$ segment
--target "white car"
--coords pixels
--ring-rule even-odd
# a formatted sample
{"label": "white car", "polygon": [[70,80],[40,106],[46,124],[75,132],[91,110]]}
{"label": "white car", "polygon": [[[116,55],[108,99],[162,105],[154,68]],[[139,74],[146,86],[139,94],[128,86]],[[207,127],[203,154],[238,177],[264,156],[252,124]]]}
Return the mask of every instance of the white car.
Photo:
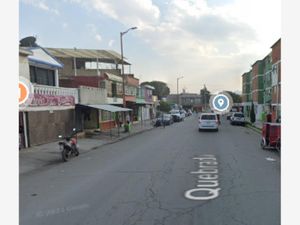
{"label": "white car", "polygon": [[198,124],[199,128],[199,132],[200,131],[205,129],[218,131],[219,124],[217,114],[215,113],[202,113],[199,118]]}
{"label": "white car", "polygon": [[232,121],[230,122],[232,126],[233,125],[235,124],[245,126],[246,123],[244,115],[242,112],[234,112],[231,117],[230,119]]}
{"label": "white car", "polygon": [[183,121],[184,117],[183,119],[182,115],[179,110],[171,110],[170,113],[172,116],[177,116],[175,117],[179,118],[180,121]]}

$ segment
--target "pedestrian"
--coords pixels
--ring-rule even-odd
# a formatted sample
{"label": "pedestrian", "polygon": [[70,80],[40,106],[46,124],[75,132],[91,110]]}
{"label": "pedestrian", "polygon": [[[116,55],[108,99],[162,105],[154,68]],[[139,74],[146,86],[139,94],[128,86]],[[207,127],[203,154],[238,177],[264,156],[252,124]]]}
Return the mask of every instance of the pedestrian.
{"label": "pedestrian", "polygon": [[266,117],[266,119],[267,121],[265,122],[270,122],[268,123],[272,122],[272,114],[270,113],[268,113]]}
{"label": "pedestrian", "polygon": [[128,112],[126,115],[126,121],[130,121],[130,116]]}

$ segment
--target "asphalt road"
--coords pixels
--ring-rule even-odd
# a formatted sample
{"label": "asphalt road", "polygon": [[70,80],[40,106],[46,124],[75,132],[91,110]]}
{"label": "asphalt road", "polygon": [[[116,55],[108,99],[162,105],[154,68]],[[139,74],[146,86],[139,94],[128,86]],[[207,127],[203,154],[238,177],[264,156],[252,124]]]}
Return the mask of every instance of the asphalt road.
{"label": "asphalt road", "polygon": [[[276,152],[267,150],[261,150],[259,146],[260,135],[247,128],[229,125],[228,121],[224,120],[218,132],[197,132],[197,117],[190,117],[183,122],[177,123],[165,128],[157,128],[96,150],[75,158],[67,163],[63,163],[20,176],[20,225],[167,225],[280,225],[280,158]],[[188,190],[196,199],[192,200],[185,195]],[[209,184],[204,177],[212,179]],[[206,191],[207,189],[216,191]]]}

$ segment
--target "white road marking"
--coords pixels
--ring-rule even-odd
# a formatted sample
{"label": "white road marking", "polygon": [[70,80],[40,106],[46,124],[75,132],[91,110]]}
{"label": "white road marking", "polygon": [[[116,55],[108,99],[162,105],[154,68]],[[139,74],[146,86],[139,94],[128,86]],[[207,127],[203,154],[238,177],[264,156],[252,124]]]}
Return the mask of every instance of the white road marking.
{"label": "white road marking", "polygon": [[276,161],[276,159],[269,157],[265,158],[267,161]]}
{"label": "white road marking", "polygon": [[219,188],[218,175],[218,170],[217,166],[218,164],[214,155],[203,155],[199,157],[195,157],[192,159],[199,160],[199,164],[198,165],[199,169],[196,171],[189,172],[192,174],[197,174],[198,181],[197,182],[196,188],[191,189],[185,192],[184,196],[188,199],[193,200],[210,200],[215,198],[219,196],[219,192],[222,188]]}

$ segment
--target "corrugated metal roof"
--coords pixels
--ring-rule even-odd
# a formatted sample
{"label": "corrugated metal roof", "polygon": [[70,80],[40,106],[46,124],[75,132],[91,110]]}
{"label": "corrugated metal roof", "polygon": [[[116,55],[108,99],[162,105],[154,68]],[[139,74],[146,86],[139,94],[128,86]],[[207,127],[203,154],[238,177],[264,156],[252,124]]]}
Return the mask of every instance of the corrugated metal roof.
{"label": "corrugated metal roof", "polygon": [[54,57],[42,48],[38,47],[27,47],[26,49],[32,52],[33,54],[28,56],[28,58],[29,62],[37,64],[41,64],[46,65],[57,68],[62,68],[63,66],[63,64],[62,64],[55,59],[55,57]]}
{"label": "corrugated metal roof", "polygon": [[19,47],[19,54],[28,55],[33,55],[33,52],[23,47]]}
{"label": "corrugated metal roof", "polygon": [[[80,49],[72,48],[74,49],[60,48],[44,48],[50,53],[56,57],[67,58],[75,58],[96,59],[98,58],[100,62],[102,58],[104,60],[107,62],[116,63],[121,63],[121,55],[114,51],[110,50],[106,50],[88,49]],[[129,65],[131,64],[124,60],[124,65]]]}
{"label": "corrugated metal roof", "polygon": [[111,105],[88,105],[80,104],[86,106],[88,106],[89,107],[98,109],[107,111],[112,112],[121,112],[132,111],[132,109],[119,107]]}
{"label": "corrugated metal roof", "polygon": [[123,78],[117,75],[110,73],[105,72],[105,73],[107,76],[109,80],[117,81],[118,82],[122,82],[123,80]]}

